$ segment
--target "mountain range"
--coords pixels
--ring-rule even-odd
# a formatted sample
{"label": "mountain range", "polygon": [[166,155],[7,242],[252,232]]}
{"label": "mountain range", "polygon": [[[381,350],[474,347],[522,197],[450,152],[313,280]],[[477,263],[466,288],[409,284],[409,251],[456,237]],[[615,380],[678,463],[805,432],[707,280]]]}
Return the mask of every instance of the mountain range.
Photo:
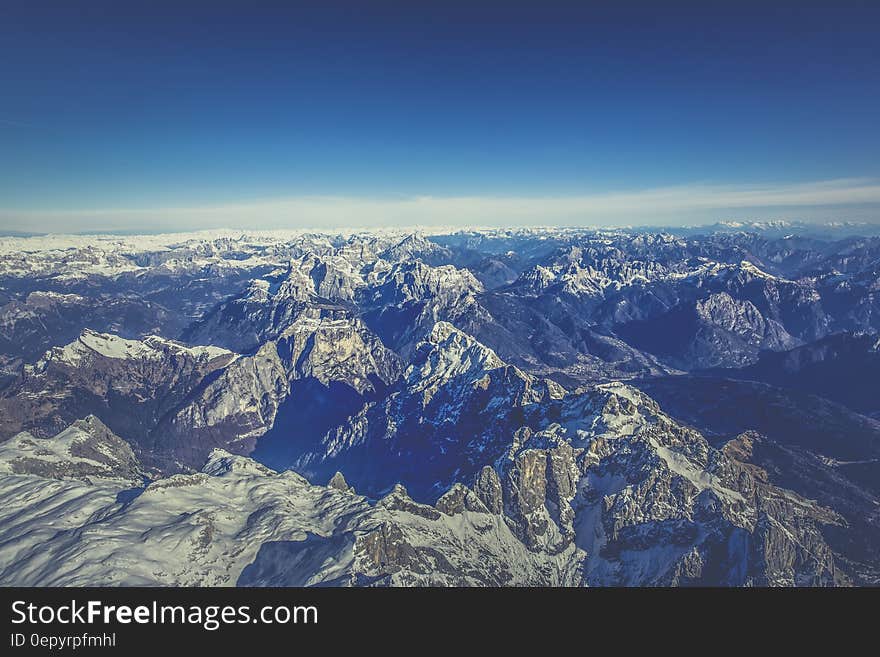
{"label": "mountain range", "polygon": [[450,232],[220,232],[145,236],[44,236],[0,238],[0,581],[5,585],[272,585],[827,586],[880,584],[880,241],[868,228],[771,223],[684,229],[503,229]]}

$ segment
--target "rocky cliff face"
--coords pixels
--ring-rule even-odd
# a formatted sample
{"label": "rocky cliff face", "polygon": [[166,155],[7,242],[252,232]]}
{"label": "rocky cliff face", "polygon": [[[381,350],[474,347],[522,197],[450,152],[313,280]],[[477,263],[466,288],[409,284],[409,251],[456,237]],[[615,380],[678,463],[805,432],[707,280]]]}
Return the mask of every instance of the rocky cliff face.
{"label": "rocky cliff face", "polygon": [[446,322],[439,322],[418,349],[402,378],[381,401],[367,403],[344,423],[329,432],[316,447],[296,458],[295,464],[299,470],[321,479],[339,468],[359,490],[376,494],[401,480],[406,481],[416,496],[423,499],[435,497],[453,483],[469,477],[485,464],[499,457],[507,447],[507,436],[523,426],[534,425],[552,414],[565,390],[553,381],[537,379],[501,361],[494,352]]}
{"label": "rocky cliff face", "polygon": [[417,261],[397,263],[376,279],[375,284],[365,291],[361,298],[361,306],[366,310],[364,319],[377,333],[383,341],[405,358],[409,358],[418,343],[425,339],[438,321],[447,321],[466,326],[478,322],[489,320],[488,312],[477,302],[477,296],[483,289],[476,277],[466,269],[459,269],[452,265],[433,267]]}
{"label": "rocky cliff face", "polygon": [[276,340],[266,342],[251,356],[239,358],[193,392],[185,404],[162,421],[153,431],[153,452],[172,457],[184,466],[197,467],[216,446],[247,454],[254,449],[257,439],[272,427],[279,409],[285,403],[308,406],[310,400],[293,398],[296,381],[313,379],[324,385],[341,384],[361,395],[388,384],[398,376],[400,366],[396,355],[389,351],[358,319],[328,319],[307,312],[288,326]]}

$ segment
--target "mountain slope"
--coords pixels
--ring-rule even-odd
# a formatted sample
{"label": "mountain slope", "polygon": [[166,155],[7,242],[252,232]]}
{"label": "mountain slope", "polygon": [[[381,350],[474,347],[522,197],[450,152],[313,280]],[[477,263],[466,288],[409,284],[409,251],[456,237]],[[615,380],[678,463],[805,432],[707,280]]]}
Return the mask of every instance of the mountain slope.
{"label": "mountain slope", "polygon": [[19,376],[0,392],[0,438],[7,437],[26,429],[42,437],[52,435],[77,419],[90,414],[96,415],[115,432],[136,444],[143,445],[152,429],[162,417],[185,399],[187,394],[206,377],[235,361],[237,354],[215,347],[191,347],[157,336],[151,336],[142,340],[127,340],[114,335],[85,330],[76,340],[62,347],[54,347],[33,365],[25,366]]}
{"label": "mountain slope", "polygon": [[777,585],[847,583],[818,527],[840,523],[838,516],[808,500],[763,482],[755,471],[711,448],[698,433],[676,425],[649,399],[632,388],[617,384],[580,394],[560,419],[541,432],[520,431],[505,459],[480,471],[471,488],[456,483],[432,506],[413,501],[400,485],[374,503],[354,493],[337,474],[329,487],[313,486],[294,472],[276,473],[249,459],[215,450],[200,473],[173,476],[153,482],[135,496],[120,498],[120,485],[68,479],[64,473],[18,474],[0,478],[0,554],[5,565],[0,575],[3,584],[305,585],[309,584],[438,585],[754,584]]}

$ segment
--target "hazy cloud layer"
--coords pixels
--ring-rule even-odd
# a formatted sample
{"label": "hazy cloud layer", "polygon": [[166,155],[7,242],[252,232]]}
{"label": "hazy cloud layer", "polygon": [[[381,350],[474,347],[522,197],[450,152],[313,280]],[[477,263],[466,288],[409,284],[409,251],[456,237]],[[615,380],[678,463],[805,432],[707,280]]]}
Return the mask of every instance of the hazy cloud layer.
{"label": "hazy cloud layer", "polygon": [[371,198],[336,196],[279,198],[213,206],[122,209],[75,209],[52,211],[0,210],[0,228],[7,231],[60,232],[115,230],[182,230],[220,227],[265,228],[323,228],[432,225],[592,225],[705,223],[722,219],[778,218],[783,219],[880,221],[880,180],[861,178],[790,184],[742,185],[715,185],[699,184],[635,191],[573,196],[542,197],[532,196],[492,196]]}

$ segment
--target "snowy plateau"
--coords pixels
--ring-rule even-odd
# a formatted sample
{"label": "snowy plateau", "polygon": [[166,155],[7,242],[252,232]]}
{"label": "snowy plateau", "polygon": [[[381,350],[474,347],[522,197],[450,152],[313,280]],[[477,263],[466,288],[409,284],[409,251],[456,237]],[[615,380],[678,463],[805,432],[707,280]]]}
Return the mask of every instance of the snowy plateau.
{"label": "snowy plateau", "polygon": [[880,239],[874,226],[762,222],[670,229],[521,229],[307,232],[218,231],[168,235],[0,237],[0,584],[31,586],[860,586],[880,584]]}

